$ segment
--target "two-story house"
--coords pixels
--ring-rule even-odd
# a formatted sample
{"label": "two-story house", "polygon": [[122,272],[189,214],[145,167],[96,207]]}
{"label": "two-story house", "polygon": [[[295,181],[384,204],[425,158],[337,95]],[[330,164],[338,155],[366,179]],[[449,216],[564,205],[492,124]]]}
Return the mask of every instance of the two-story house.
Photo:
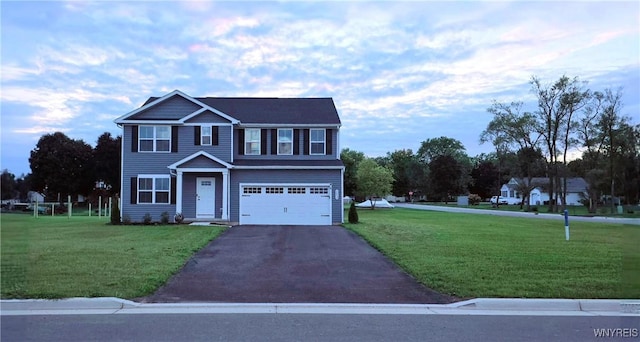
{"label": "two-story house", "polygon": [[122,127],[122,176],[121,215],[134,222],[141,221],[148,212],[156,222],[165,211],[172,218],[179,213],[187,221],[223,221],[242,224],[298,224],[321,225],[343,223],[343,164],[339,158],[339,131],[341,123],[332,98],[242,98],[192,97],[177,90],[159,98],[151,97],[139,108],[116,119],[115,123]]}

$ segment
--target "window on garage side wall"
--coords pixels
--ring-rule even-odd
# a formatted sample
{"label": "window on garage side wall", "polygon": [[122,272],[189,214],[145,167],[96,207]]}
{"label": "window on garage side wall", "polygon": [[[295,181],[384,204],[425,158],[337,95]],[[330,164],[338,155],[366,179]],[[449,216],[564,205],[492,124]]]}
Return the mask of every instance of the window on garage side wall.
{"label": "window on garage side wall", "polygon": [[326,152],[326,129],[310,129],[310,155],[324,155]]}

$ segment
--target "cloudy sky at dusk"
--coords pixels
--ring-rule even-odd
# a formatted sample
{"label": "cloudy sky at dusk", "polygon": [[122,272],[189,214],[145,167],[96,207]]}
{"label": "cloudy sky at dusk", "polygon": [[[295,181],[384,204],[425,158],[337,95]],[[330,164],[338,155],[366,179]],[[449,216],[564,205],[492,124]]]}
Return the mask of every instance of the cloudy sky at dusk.
{"label": "cloudy sky at dusk", "polygon": [[176,88],[194,97],[214,96],[285,97],[333,97],[342,120],[341,145],[375,157],[402,148],[417,150],[422,140],[447,135],[463,142],[471,156],[493,150],[491,145],[479,145],[478,136],[492,117],[485,110],[493,101],[525,101],[525,110],[535,110],[529,80],[535,74],[547,84],[564,75],[581,77],[593,90],[624,87],[624,113],[640,124],[640,5],[639,1],[617,2],[432,2],[204,2],[188,1],[166,2],[86,2],[1,2],[1,167],[18,175],[29,172],[28,155],[42,135],[59,131],[93,145],[101,132],[121,133],[112,120],[140,106],[149,96],[162,96]]}

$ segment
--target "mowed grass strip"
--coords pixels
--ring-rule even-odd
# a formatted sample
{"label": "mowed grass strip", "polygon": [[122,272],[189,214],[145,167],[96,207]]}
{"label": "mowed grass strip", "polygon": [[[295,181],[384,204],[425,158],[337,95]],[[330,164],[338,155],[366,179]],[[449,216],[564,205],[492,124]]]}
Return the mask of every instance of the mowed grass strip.
{"label": "mowed grass strip", "polygon": [[563,221],[438,212],[396,208],[391,210],[359,210],[360,224],[344,224],[347,228],[357,233],[425,285],[437,291],[462,298],[481,297],[552,298],[640,298],[640,284],[636,262],[640,260],[640,251],[637,238],[640,234],[640,226],[583,222],[570,222],[571,241],[565,241]]}
{"label": "mowed grass strip", "polygon": [[114,226],[106,224],[109,219],[92,217],[46,217],[34,218],[28,215],[14,214],[2,214],[0,230],[1,242],[0,277],[2,298],[52,298],[113,296],[123,298],[133,298],[150,294],[167,281],[169,277],[181,268],[190,256],[222,232],[223,228],[217,227],[177,225],[129,226]]}

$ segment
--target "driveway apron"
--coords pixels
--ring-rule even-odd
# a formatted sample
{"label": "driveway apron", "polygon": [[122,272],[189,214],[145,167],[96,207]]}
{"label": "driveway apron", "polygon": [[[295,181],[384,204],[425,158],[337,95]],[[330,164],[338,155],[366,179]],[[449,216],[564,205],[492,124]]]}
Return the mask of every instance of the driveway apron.
{"label": "driveway apron", "polygon": [[192,302],[331,303],[450,303],[456,299],[426,288],[353,233],[339,226],[233,226],[193,256],[179,272],[154,294],[137,300],[144,302]]}

